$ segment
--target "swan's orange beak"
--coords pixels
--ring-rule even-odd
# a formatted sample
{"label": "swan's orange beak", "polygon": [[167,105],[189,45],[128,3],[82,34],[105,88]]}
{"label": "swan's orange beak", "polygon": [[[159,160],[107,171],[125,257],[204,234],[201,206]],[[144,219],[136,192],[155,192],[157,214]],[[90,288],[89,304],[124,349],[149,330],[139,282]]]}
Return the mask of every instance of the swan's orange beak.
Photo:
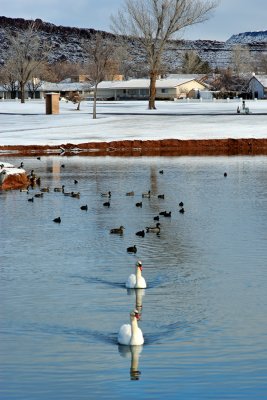
{"label": "swan's orange beak", "polygon": [[137,320],[140,320],[141,316],[138,312],[135,312],[135,316]]}

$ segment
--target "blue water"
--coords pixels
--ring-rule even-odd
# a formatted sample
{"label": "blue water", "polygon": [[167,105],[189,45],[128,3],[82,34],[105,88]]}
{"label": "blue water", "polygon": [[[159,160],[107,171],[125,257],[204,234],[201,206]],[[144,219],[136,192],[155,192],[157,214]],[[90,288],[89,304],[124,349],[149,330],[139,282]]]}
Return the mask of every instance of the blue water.
{"label": "blue water", "polygon": [[[41,187],[49,186],[51,191],[32,203],[26,201],[41,189],[31,189],[29,194],[18,191],[0,191],[1,258],[0,263],[0,398],[25,400],[110,399],[267,399],[267,157],[209,157],[95,158],[74,156],[69,158],[49,157],[23,159],[27,171],[33,169],[41,179]],[[143,263],[143,274],[149,287],[140,294],[142,302],[142,316],[139,326],[144,333],[145,343],[142,347],[117,346],[116,338],[120,325],[129,322],[129,314],[136,306],[136,291],[126,291],[124,284],[139,258]],[[150,233],[143,238],[135,236],[135,232],[155,223],[153,217],[164,210],[173,212],[171,218],[160,217],[161,235]],[[67,191],[80,191],[80,200],[54,192],[52,188],[63,185]],[[112,191],[110,208],[104,207],[101,192]],[[122,225],[126,228],[123,235],[110,235],[110,229]],[[138,250],[135,255],[127,253],[126,248],[135,244]],[[142,199],[141,194],[151,189],[151,199]],[[179,201],[184,201],[185,214],[179,213]],[[19,165],[22,159],[1,159]],[[57,225],[52,220],[59,215],[63,221]],[[124,194],[133,190],[136,196],[129,197]],[[80,206],[86,204],[89,211],[81,211]],[[141,373],[130,373],[131,365]],[[165,199],[158,199],[158,194],[165,194]],[[143,208],[134,206],[142,200]]]}

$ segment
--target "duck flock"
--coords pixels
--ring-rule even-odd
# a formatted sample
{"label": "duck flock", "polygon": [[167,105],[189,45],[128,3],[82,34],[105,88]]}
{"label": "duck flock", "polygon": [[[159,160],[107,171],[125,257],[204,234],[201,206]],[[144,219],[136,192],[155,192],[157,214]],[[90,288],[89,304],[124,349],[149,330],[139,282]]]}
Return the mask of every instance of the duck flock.
{"label": "duck flock", "polygon": [[[136,308],[130,312],[130,324],[123,324],[119,330],[118,336],[117,338],[118,344],[128,346],[136,346],[145,344],[143,334],[138,325],[138,321],[140,320],[142,311],[142,300],[139,298],[143,296],[138,291],[145,289],[147,286],[146,280],[142,275],[142,270],[143,268],[142,261],[138,260],[135,265],[135,274],[130,274],[124,286],[128,289],[134,289],[136,292]],[[31,189],[38,187],[38,191],[34,192],[33,196],[28,198],[28,202],[32,203],[39,198],[43,198],[45,193],[52,192],[60,193],[64,196],[80,199],[81,195],[79,191],[66,191],[65,184],[58,187],[51,188],[48,186],[45,187],[41,185],[41,180],[32,169],[28,177],[31,184],[27,188],[21,189],[21,192],[27,192],[29,195]],[[171,218],[171,211],[161,211],[158,215],[154,217],[154,224],[147,226],[143,229],[136,232],[136,236],[141,237],[145,237],[146,234],[153,233],[159,236],[161,229],[161,224],[159,221],[161,217]],[[109,208],[111,205],[111,200],[112,194],[110,190],[101,194],[101,198],[106,200],[101,204],[105,207]],[[142,208],[143,202],[151,198],[152,194],[150,190],[141,194],[143,200],[135,203],[136,207]],[[125,227],[122,225],[110,229],[110,234],[120,235],[124,234]],[[127,247],[126,252],[134,254],[138,253],[136,245]],[[179,202],[179,211],[182,215],[185,211],[183,202]],[[62,222],[61,216],[56,216],[52,221],[58,224]],[[88,211],[88,204],[83,204],[79,208],[84,211]],[[135,196],[134,190],[124,194],[127,196]],[[158,199],[165,200],[165,195],[163,194],[157,195]],[[78,180],[74,179],[74,185],[78,185]],[[158,172],[163,175],[163,169]],[[60,167],[65,168],[64,164]]]}

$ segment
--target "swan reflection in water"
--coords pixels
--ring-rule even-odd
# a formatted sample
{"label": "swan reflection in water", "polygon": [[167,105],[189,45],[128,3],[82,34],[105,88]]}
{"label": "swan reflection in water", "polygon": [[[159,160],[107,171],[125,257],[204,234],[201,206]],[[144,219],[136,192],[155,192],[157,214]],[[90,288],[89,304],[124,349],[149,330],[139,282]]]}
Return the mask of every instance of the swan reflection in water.
{"label": "swan reflection in water", "polygon": [[127,294],[130,295],[135,295],[135,307],[138,311],[140,315],[142,312],[142,299],[145,294],[145,289],[127,289]]}
{"label": "swan reflection in water", "polygon": [[141,371],[137,368],[139,368],[139,358],[141,353],[143,349],[143,346],[141,345],[130,346],[118,345],[118,350],[121,356],[127,358],[131,356],[130,377],[131,380],[138,380],[140,379]]}

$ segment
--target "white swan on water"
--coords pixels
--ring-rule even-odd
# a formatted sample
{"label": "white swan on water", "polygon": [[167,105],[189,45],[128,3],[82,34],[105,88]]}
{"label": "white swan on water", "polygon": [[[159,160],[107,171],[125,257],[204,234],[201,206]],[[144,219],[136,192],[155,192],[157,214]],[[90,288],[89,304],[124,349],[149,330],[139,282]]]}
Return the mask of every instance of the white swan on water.
{"label": "white swan on water", "polygon": [[122,325],[119,331],[118,336],[118,343],[122,345],[132,346],[141,345],[145,342],[144,341],[143,334],[141,330],[138,326],[138,322],[137,322],[140,318],[140,316],[137,310],[134,310],[134,311],[130,313],[130,324],[126,324]]}
{"label": "white swan on water", "polygon": [[126,283],[126,288],[138,289],[143,289],[147,287],[146,282],[143,276],[142,275],[142,263],[141,261],[137,261],[136,264],[136,274],[131,274],[128,278],[128,279]]}

